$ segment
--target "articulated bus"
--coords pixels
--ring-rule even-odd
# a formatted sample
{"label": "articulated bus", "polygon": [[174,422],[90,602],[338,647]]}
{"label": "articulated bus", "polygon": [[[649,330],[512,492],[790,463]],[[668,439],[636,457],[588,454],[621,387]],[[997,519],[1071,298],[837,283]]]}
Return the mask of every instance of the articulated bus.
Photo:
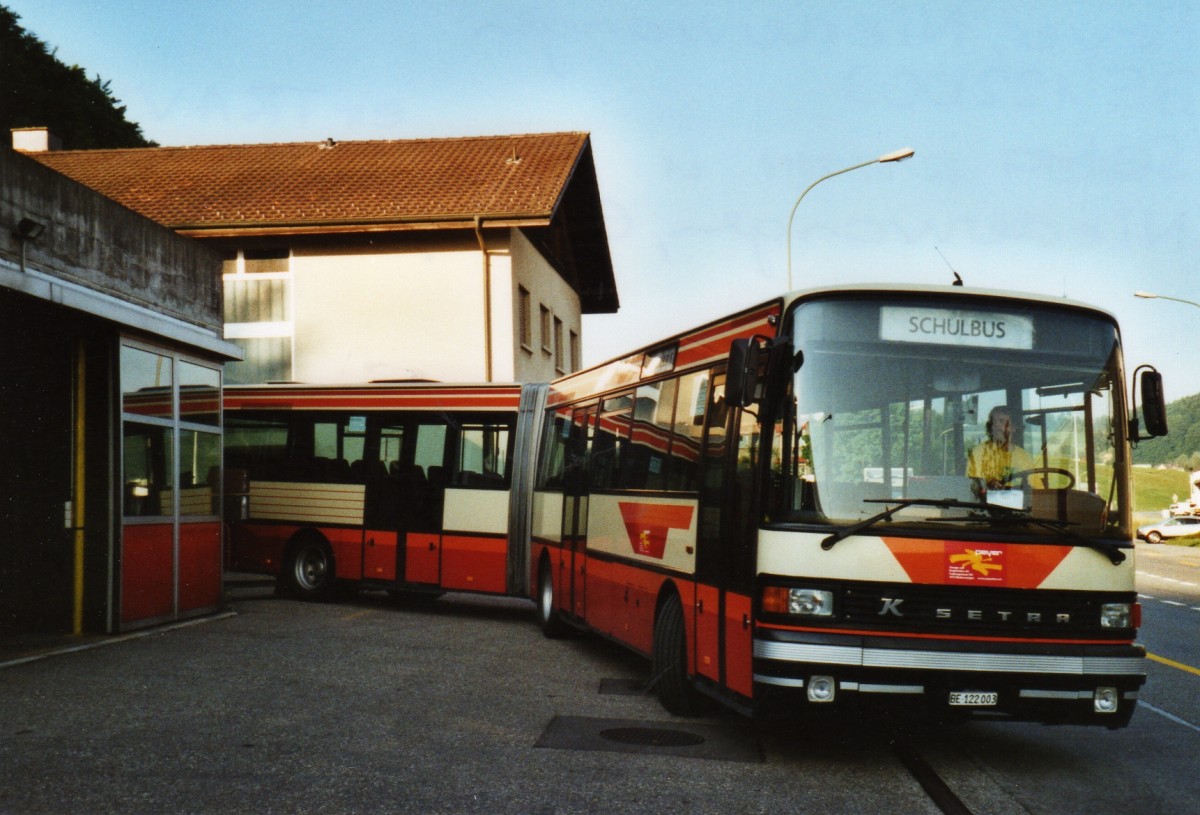
{"label": "articulated bus", "polygon": [[[1119,330],[1109,313],[1069,301],[952,287],[832,287],[787,295],[554,382],[547,396],[533,495],[530,554],[531,593],[544,634],[554,637],[573,626],[602,634],[650,658],[655,690],[669,712],[695,714],[713,697],[749,714],[767,710],[830,711],[872,703],[925,711],[936,718],[981,717],[1122,727],[1128,723],[1145,677],[1145,652],[1134,640],[1141,612],[1134,589],[1129,448],[1141,433],[1136,410],[1129,416]],[[1146,432],[1165,434],[1161,379],[1151,368],[1141,376]]]}
{"label": "articulated bus", "polygon": [[447,590],[518,595],[526,593],[529,556],[523,524],[528,515],[528,488],[521,479],[533,469],[520,463],[532,455],[533,427],[546,386],[409,383],[337,387],[293,385],[229,386],[225,389],[225,493],[227,530],[226,570],[275,575],[286,592],[309,599],[327,596],[336,586],[384,589],[398,593],[438,594]]}

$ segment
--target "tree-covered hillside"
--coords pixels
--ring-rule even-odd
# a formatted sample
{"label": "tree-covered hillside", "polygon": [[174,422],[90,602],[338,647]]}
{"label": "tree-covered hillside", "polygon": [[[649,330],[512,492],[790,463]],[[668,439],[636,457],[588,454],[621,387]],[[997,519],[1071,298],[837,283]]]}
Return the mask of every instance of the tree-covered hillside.
{"label": "tree-covered hillside", "polygon": [[138,124],[125,119],[126,108],[113,96],[108,83],[97,76],[90,80],[82,67],[64,65],[46,45],[18,24],[19,16],[5,6],[0,6],[0,126],[6,138],[8,129],[29,127],[47,127],[63,140],[66,149],[83,149],[156,146],[144,137]]}
{"label": "tree-covered hillside", "polygon": [[1200,470],[1200,393],[1167,404],[1168,436],[1141,442],[1134,451],[1133,460],[1135,464],[1163,465],[1179,467],[1188,470]]}

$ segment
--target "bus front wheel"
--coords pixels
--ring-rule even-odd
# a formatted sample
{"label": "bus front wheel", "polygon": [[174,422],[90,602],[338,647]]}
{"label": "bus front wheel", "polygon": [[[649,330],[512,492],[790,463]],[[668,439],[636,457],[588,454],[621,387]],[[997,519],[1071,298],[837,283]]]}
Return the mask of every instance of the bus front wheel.
{"label": "bus front wheel", "polygon": [[673,594],[666,598],[655,621],[652,657],[653,683],[660,702],[667,711],[677,716],[694,716],[704,713],[708,707],[706,698],[695,689],[687,675],[687,645],[682,606],[678,595]]}
{"label": "bus front wheel", "polygon": [[307,536],[298,540],[290,549],[281,574],[285,590],[293,596],[303,599],[323,599],[328,596],[334,584],[334,566],[332,554],[326,542],[314,536]]}

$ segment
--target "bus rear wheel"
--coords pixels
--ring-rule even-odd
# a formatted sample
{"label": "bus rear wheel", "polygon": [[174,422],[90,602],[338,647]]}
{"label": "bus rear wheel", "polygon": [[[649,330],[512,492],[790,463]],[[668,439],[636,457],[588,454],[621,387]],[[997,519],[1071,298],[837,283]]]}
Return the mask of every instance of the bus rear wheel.
{"label": "bus rear wheel", "polygon": [[326,542],[314,536],[307,536],[299,539],[289,550],[281,575],[282,582],[287,593],[300,599],[323,599],[329,595],[334,584],[334,566],[332,554]]}
{"label": "bus rear wheel", "polygon": [[553,578],[548,561],[543,560],[539,569],[539,574],[537,600],[537,612],[539,624],[545,637],[552,639],[560,638],[566,634],[566,627],[555,605]]}
{"label": "bus rear wheel", "polygon": [[652,658],[653,684],[660,702],[667,711],[677,716],[695,716],[704,713],[709,708],[707,699],[692,685],[687,672],[687,645],[682,606],[678,595],[673,594],[666,598],[655,621]]}

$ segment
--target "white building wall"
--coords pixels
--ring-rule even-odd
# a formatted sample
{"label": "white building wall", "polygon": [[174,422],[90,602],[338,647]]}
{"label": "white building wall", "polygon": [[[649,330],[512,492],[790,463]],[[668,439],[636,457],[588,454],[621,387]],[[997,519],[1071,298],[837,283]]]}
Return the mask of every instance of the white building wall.
{"label": "white building wall", "polygon": [[[578,342],[582,342],[580,297],[533,246],[519,230],[513,229],[511,241],[512,274],[511,293],[511,308],[512,330],[510,335],[514,359],[514,377],[517,381],[532,382],[549,381],[573,370],[571,339],[572,331]],[[530,313],[532,340],[529,346],[522,345],[518,325],[520,304],[518,286],[530,292]],[[563,322],[563,370],[557,370],[555,366],[553,328],[555,316]],[[550,311],[549,330],[552,334],[543,338],[540,316],[540,306],[544,306]],[[574,352],[576,358],[582,358],[582,347]]]}
{"label": "white building wall", "polygon": [[489,241],[489,255],[491,294],[492,381],[503,382],[517,381],[514,338],[516,331],[516,314],[513,301],[516,289],[514,282],[512,257],[506,251],[502,254],[496,252]]}
{"label": "white building wall", "polygon": [[[295,249],[292,260],[295,335],[293,378],[312,383],[353,383],[378,379],[425,378],[446,381],[482,381],[485,377],[484,350],[484,301],[482,260],[480,250],[403,251],[397,246],[363,254],[360,246],[347,252]],[[499,328],[493,320],[493,333]]]}

